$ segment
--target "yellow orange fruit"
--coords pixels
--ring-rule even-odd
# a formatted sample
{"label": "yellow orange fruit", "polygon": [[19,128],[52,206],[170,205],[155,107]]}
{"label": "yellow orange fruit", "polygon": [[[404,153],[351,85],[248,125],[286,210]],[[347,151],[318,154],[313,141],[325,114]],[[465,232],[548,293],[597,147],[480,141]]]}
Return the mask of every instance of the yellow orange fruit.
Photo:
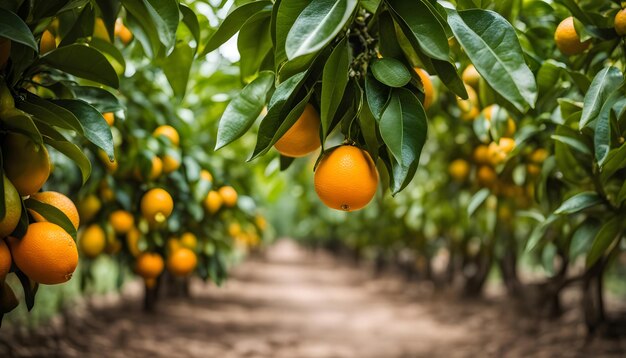
{"label": "yellow orange fruit", "polygon": [[240,224],[236,222],[232,222],[234,223],[230,223],[228,227],[228,233],[232,238],[236,238],[237,237],[242,233],[242,230]]}
{"label": "yellow orange fruit", "polygon": [[480,113],[478,96],[475,90],[471,86],[466,85],[465,87],[468,95],[468,99],[462,99],[459,97],[457,97],[457,104],[461,112],[461,118],[466,121],[473,121],[476,116]]}
{"label": "yellow orange fruit", "polygon": [[[78,211],[72,200],[60,193],[52,191],[34,193],[31,197],[36,200],[55,207],[64,213],[72,223],[76,230],[78,228],[80,220]],[[37,222],[43,222],[48,221],[42,215],[31,209],[28,210]]]}
{"label": "yellow orange fruit", "polygon": [[3,238],[0,238],[0,283],[4,281],[6,276],[9,272],[12,264],[12,258],[8,246]]}
{"label": "yellow orange fruit", "polygon": [[113,161],[111,161],[106,153],[102,149],[98,149],[98,154],[100,158],[102,163],[104,164],[106,168],[109,173],[113,173],[116,172],[119,166],[118,162],[116,158],[115,157]]}
{"label": "yellow orange fruit", "polygon": [[197,258],[195,253],[191,250],[185,247],[181,247],[170,255],[168,259],[167,266],[169,272],[176,276],[181,277],[187,276],[193,272],[197,264]]}
{"label": "yellow orange fruit", "polygon": [[506,158],[507,157],[507,153],[495,142],[491,142],[488,147],[489,163],[494,166],[499,164],[503,162]]}
{"label": "yellow orange fruit", "polygon": [[152,159],[151,168],[150,179],[154,180],[155,179],[156,179],[162,174],[164,165],[162,160],[158,156],[154,156]]}
{"label": "yellow orange fruit", "polygon": [[106,244],[107,239],[104,231],[101,226],[96,224],[92,224],[83,231],[79,237],[78,244],[81,253],[82,253],[88,258],[92,259],[98,256],[104,251]]}
{"label": "yellow orange fruit", "polygon": [[141,239],[142,235],[140,231],[135,227],[133,227],[126,235],[126,243],[128,250],[131,254],[134,257],[138,257],[141,253],[141,251],[139,247],[139,242]]}
{"label": "yellow orange fruit", "polygon": [[570,16],[562,21],[557,27],[555,33],[554,38],[557,48],[564,54],[570,56],[579,54],[585,51],[590,46],[590,41],[581,42],[574,25],[574,18]]}
{"label": "yellow orange fruit", "polygon": [[169,125],[163,125],[158,127],[154,130],[153,135],[155,137],[163,136],[168,138],[174,146],[178,146],[180,142],[180,138],[179,134],[175,128]]}
{"label": "yellow orange fruit", "polygon": [[456,159],[450,163],[448,170],[450,175],[454,180],[458,182],[462,182],[466,180],[469,174],[470,168],[469,163],[462,159]]}
{"label": "yellow orange fruit", "polygon": [[48,152],[44,145],[38,145],[25,135],[14,133],[10,133],[5,136],[3,144],[3,153],[10,153],[10,155],[5,154],[3,158],[5,173],[7,177],[13,184],[20,195],[25,196],[33,194],[39,191],[48,178],[50,173],[50,162]]}
{"label": "yellow orange fruit", "polygon": [[532,152],[529,158],[531,162],[536,163],[534,164],[539,164],[543,163],[548,156],[548,151],[542,148],[538,148]]}
{"label": "yellow orange fruit", "polygon": [[181,248],[181,244],[179,239],[175,237],[170,237],[167,241],[167,246],[166,244],[167,250],[168,252],[172,253],[176,251]]}
{"label": "yellow orange fruit", "polygon": [[302,114],[289,130],[276,142],[274,146],[281,155],[289,157],[302,157],[318,149],[322,145],[319,137],[320,119],[318,112],[312,104],[307,103]]}
{"label": "yellow orange fruit", "polygon": [[540,174],[541,172],[541,168],[539,165],[532,163],[530,163],[526,165],[527,173],[531,176],[536,176]]}
{"label": "yellow orange fruit", "polygon": [[107,112],[102,114],[103,117],[109,126],[113,126],[115,122],[115,117],[114,113],[110,112]]}
{"label": "yellow orange fruit", "polygon": [[204,205],[206,209],[209,213],[214,214],[220,209],[223,203],[223,199],[217,191],[210,190],[207,196],[203,202]]}
{"label": "yellow orange fruit", "polygon": [[77,207],[80,219],[81,217],[84,222],[90,222],[100,210],[102,205],[100,200],[95,194],[91,194],[79,201]]}
{"label": "yellow orange fruit", "polygon": [[3,174],[4,198],[5,216],[0,219],[0,240],[13,232],[18,225],[22,212],[22,204],[21,199],[16,189],[7,177]]}
{"label": "yellow orange fruit", "polygon": [[146,252],[138,256],[136,261],[135,270],[138,275],[147,280],[150,279],[156,279],[163,271],[164,267],[164,263],[163,259],[159,254]]}
{"label": "yellow orange fruit", "polygon": [[512,137],[515,133],[517,128],[514,120],[510,117],[508,117],[508,112],[504,109],[499,106],[495,105],[491,105],[484,108],[482,112],[481,112],[487,121],[491,124],[491,119],[497,116],[507,116],[507,126],[506,130],[504,134],[505,137]]}
{"label": "yellow orange fruit", "polygon": [[423,105],[425,109],[429,108],[433,102],[434,98],[434,89],[432,81],[428,73],[424,70],[420,68],[416,67],[414,69],[421,81],[423,85],[424,93],[424,98]]}
{"label": "yellow orange fruit", "polygon": [[219,188],[218,192],[222,199],[224,205],[228,207],[234,207],[236,204],[238,199],[238,195],[235,189],[231,186],[221,186],[223,187]]}
{"label": "yellow orange fruit", "polygon": [[114,200],[115,198],[115,193],[111,187],[108,184],[106,180],[102,180],[100,184],[99,185],[99,192],[100,196],[104,202],[110,202]]}
{"label": "yellow orange fruit", "polygon": [[102,18],[96,18],[94,24],[93,37],[98,38],[99,38],[108,42],[111,42],[111,39],[107,29]]}
{"label": "yellow orange fruit", "polygon": [[8,40],[10,39],[4,37],[0,37],[0,69],[3,69],[6,64],[7,63],[10,56],[11,50],[11,40]]}
{"label": "yellow orange fruit", "polygon": [[122,20],[118,18],[115,24],[114,35],[119,38],[122,42],[122,43],[126,45],[132,41],[133,37],[132,32],[123,24]]}
{"label": "yellow orange fruit", "polygon": [[9,243],[14,262],[19,269],[36,282],[49,285],[63,283],[70,279],[78,263],[78,253],[76,245],[72,237],[58,225],[47,222],[38,222],[29,225],[26,233],[22,239],[10,238]]}
{"label": "yellow orange fruit", "polygon": [[163,157],[162,161],[163,165],[163,171],[166,175],[172,172],[177,170],[180,166],[180,161],[175,157],[171,155],[167,154]]}
{"label": "yellow orange fruit", "polygon": [[211,182],[213,181],[213,177],[209,171],[202,169],[200,173],[200,178],[207,181]]}
{"label": "yellow orange fruit", "polygon": [[494,185],[497,179],[497,175],[496,173],[491,167],[487,166],[482,166],[478,169],[477,174],[477,179],[479,184],[485,187],[490,187]]}
{"label": "yellow orange fruit", "polygon": [[465,69],[462,74],[462,80],[468,85],[474,88],[477,88],[481,77],[480,75],[473,64],[469,64]]}
{"label": "yellow orange fruit", "polygon": [[165,190],[161,188],[154,188],[145,193],[140,202],[142,215],[151,223],[163,223],[172,213],[174,204],[171,195]]}
{"label": "yellow orange fruit", "polygon": [[182,234],[180,238],[180,245],[189,249],[194,250],[196,249],[198,240],[197,236],[190,232],[186,232]]}
{"label": "yellow orange fruit", "polygon": [[55,36],[49,30],[45,30],[42,35],[40,42],[40,55],[43,55],[53,50],[57,47]]}
{"label": "yellow orange fruit", "polygon": [[377,169],[372,159],[368,153],[356,147],[348,145],[343,145],[325,153],[314,174],[314,183],[316,192],[323,203],[329,207],[337,210],[348,211],[358,210],[366,206],[374,196],[376,192],[379,178]]}
{"label": "yellow orange fruit", "polygon": [[124,210],[115,210],[110,214],[109,221],[114,230],[118,234],[125,234],[129,232],[134,226],[134,219],[133,215],[129,212]]}
{"label": "yellow orange fruit", "polygon": [[473,159],[476,163],[481,164],[487,164],[490,162],[489,157],[489,147],[483,144],[479,144],[474,150],[473,155]]}
{"label": "yellow orange fruit", "polygon": [[510,153],[515,149],[516,145],[515,140],[511,138],[503,137],[499,140],[498,146],[508,155]]}
{"label": "yellow orange fruit", "polygon": [[255,218],[255,223],[258,228],[262,231],[264,231],[267,227],[267,222],[265,218],[261,215],[256,215]]}

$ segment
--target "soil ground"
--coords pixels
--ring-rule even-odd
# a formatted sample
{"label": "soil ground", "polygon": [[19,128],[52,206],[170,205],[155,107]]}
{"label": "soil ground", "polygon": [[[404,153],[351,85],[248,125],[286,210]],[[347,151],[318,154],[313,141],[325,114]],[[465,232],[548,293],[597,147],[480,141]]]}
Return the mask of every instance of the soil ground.
{"label": "soil ground", "polygon": [[549,321],[530,318],[514,311],[504,295],[473,301],[452,299],[415,284],[409,284],[396,276],[373,278],[370,271],[357,268],[322,254],[310,254],[289,241],[282,241],[261,258],[252,259],[239,266],[224,287],[220,288],[192,280],[191,289],[192,299],[165,299],[160,302],[155,315],[144,313],[141,308],[141,288],[137,283],[128,285],[122,296],[101,297],[81,306],[35,331],[8,330],[0,333],[0,357],[198,357],[337,358],[485,357],[626,357],[626,340],[587,340],[578,309],[569,309],[559,320]]}

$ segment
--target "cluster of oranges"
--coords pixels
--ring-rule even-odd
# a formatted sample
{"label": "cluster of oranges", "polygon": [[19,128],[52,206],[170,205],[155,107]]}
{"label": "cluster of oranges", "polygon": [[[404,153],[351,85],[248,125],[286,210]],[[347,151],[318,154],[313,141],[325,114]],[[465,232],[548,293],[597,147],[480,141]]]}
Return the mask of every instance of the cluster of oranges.
{"label": "cluster of oranges", "polygon": [[[570,16],[561,21],[555,30],[554,39],[557,47],[561,53],[568,56],[572,56],[580,54],[587,50],[591,44],[591,38],[581,42],[581,38],[576,29],[574,18]],[[614,29],[618,36],[626,36],[626,9],[621,9],[616,15],[614,19]]]}

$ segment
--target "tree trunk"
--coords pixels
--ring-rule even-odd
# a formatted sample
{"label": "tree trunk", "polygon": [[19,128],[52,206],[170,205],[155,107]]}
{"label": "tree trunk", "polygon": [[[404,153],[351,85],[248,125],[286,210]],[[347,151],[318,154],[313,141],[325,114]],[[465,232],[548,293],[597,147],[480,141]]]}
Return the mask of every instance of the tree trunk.
{"label": "tree trunk", "polygon": [[605,323],[606,319],[603,298],[603,276],[606,261],[602,260],[598,260],[588,271],[583,281],[582,290],[583,288],[583,297],[582,301],[586,326],[589,334],[592,335]]}

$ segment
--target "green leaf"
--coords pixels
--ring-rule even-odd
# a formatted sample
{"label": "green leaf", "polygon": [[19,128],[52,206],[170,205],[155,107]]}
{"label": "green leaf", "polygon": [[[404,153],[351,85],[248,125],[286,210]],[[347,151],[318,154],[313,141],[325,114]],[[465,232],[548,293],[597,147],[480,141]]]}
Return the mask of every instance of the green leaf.
{"label": "green leaf", "polygon": [[31,197],[31,198],[25,200],[25,204],[28,209],[36,212],[45,218],[46,220],[59,226],[64,230],[71,235],[74,240],[76,240],[76,229],[70,219],[59,209],[52,205],[45,203],[39,201]]}
{"label": "green leaf", "polygon": [[32,33],[27,25],[19,16],[8,10],[0,8],[0,25],[0,37],[4,37],[32,48],[36,52],[38,52],[38,47]]}
{"label": "green leaf", "polygon": [[59,45],[61,47],[77,42],[77,40],[91,36],[94,30],[94,25],[95,15],[93,6],[85,6],[69,31],[64,35],[62,40]]}
{"label": "green leaf", "polygon": [[108,91],[100,87],[86,86],[75,86],[70,88],[75,97],[85,101],[97,109],[102,113],[113,112],[124,109],[124,107],[115,95]]}
{"label": "green leaf", "polygon": [[194,51],[187,42],[180,41],[175,47],[172,53],[162,61],[162,65],[163,71],[171,86],[175,96],[182,100],[186,92],[190,71],[194,56]]}
{"label": "green leaf", "polygon": [[612,93],[603,104],[598,116],[595,127],[594,138],[594,148],[596,160],[601,169],[608,156],[610,150],[611,134],[611,112],[614,107],[622,107],[626,105],[626,98],[623,98],[624,94],[621,88]]}
{"label": "green leaf", "polygon": [[554,140],[562,143],[567,145],[572,148],[584,154],[591,156],[592,153],[585,143],[576,138],[568,136],[562,135],[558,135],[554,134],[554,135],[549,136]]}
{"label": "green leaf", "polygon": [[180,14],[179,12],[177,0],[143,0],[145,6],[155,26],[160,42],[166,47],[166,54],[169,54],[174,48],[176,41],[176,32],[178,27]]}
{"label": "green leaf", "polygon": [[348,81],[348,72],[350,64],[349,49],[345,37],[334,49],[324,66],[322,79],[321,102],[321,107],[320,114],[322,129],[322,137],[324,142],[329,132],[332,121],[343,97]]}
{"label": "green leaf", "polygon": [[92,38],[89,45],[93,47],[105,55],[116,71],[118,73],[123,74],[126,67],[126,63],[124,57],[118,48],[113,44],[105,40],[98,38]]}
{"label": "green leaf", "polygon": [[81,100],[53,100],[54,103],[68,110],[73,113],[75,117],[79,120],[84,130],[84,136],[95,145],[103,150],[108,156],[110,160],[114,160],[114,151],[113,140],[110,128],[99,111],[87,103]]}
{"label": "green leaf", "polygon": [[623,219],[621,216],[617,215],[604,223],[595,238],[586,259],[586,266],[591,267],[598,259],[604,255],[606,251],[614,241],[620,237],[623,229]]}
{"label": "green leaf", "polygon": [[0,121],[3,125],[5,127],[14,131],[19,132],[31,138],[34,142],[38,144],[42,144],[43,142],[41,135],[30,114],[16,108],[12,109],[4,112],[2,117]]}
{"label": "green leaf", "polygon": [[289,31],[285,45],[285,49],[288,59],[292,59],[317,52],[327,45],[344,27],[355,10],[358,3],[358,0],[312,0],[309,4],[300,14]]}
{"label": "green leaf", "polygon": [[197,16],[187,5],[180,4],[180,10],[183,16],[182,21],[187,27],[194,38],[197,44],[196,51],[201,41],[200,28]]}
{"label": "green leaf", "polygon": [[391,87],[402,87],[409,83],[411,75],[407,68],[398,60],[391,58],[384,58],[375,60],[371,64],[371,68],[373,76],[380,82]]}
{"label": "green leaf", "polygon": [[255,75],[259,70],[263,61],[272,48],[272,44],[270,32],[271,11],[263,11],[256,14],[252,17],[242,26],[237,39],[237,45],[240,55],[240,74],[244,82]]}
{"label": "green leaf", "polygon": [[468,94],[465,85],[459,75],[455,66],[449,62],[433,59],[432,64],[435,70],[437,75],[441,80],[447,88],[448,88],[458,96],[463,99],[468,99]]}
{"label": "green leaf", "polygon": [[398,164],[397,172],[394,168],[394,177],[395,185],[392,186],[392,194],[395,194],[402,190],[411,178],[418,163],[423,146],[426,140],[428,128],[424,109],[415,95],[407,89],[392,89],[390,100],[381,117],[380,122],[380,133],[383,140],[389,149]]}
{"label": "green leaf", "polygon": [[245,4],[237,8],[228,15],[220,26],[207,43],[200,56],[202,56],[213,51],[227,41],[240,30],[240,29],[248,19],[257,13],[265,9],[271,9],[272,5],[272,1],[257,1]]}
{"label": "green leaf", "polygon": [[380,120],[384,110],[389,100],[390,94],[390,88],[382,84],[375,79],[372,75],[368,73],[365,80],[365,89],[367,101],[369,107],[373,115],[376,120]]}
{"label": "green leaf", "polygon": [[585,192],[574,195],[562,203],[553,213],[559,215],[568,214],[573,214],[588,208],[602,203],[602,200],[599,195],[595,192]]}
{"label": "green leaf", "polygon": [[489,196],[491,191],[487,188],[483,188],[474,194],[471,199],[468,205],[467,210],[468,216],[471,217],[476,211],[485,201]]}
{"label": "green leaf", "polygon": [[267,101],[269,95],[274,84],[274,74],[268,70],[260,73],[258,77],[244,88],[228,105],[221,118],[219,125],[215,150],[219,149],[230,143],[243,135],[252,125],[261,112]]}
{"label": "green leaf", "polygon": [[588,252],[591,247],[594,240],[602,226],[600,221],[591,217],[589,217],[578,227],[572,236],[569,253],[570,257],[572,260],[576,258],[583,253]]}
{"label": "green leaf", "polygon": [[89,160],[84,153],[83,150],[73,143],[66,141],[56,140],[52,138],[48,137],[44,137],[44,142],[50,146],[66,156],[74,162],[78,167],[81,173],[82,179],[82,184],[84,185],[89,177],[91,173],[91,164]]}
{"label": "green leaf", "polygon": [[18,270],[15,272],[23,288],[24,292],[24,297],[28,312],[30,312],[34,306],[35,302],[35,298],[39,285],[38,283],[28,278],[21,270]]}
{"label": "green leaf", "polygon": [[598,117],[603,106],[610,94],[617,90],[620,85],[623,81],[623,77],[618,68],[610,66],[603,69],[595,76],[587,93],[585,94],[583,110],[579,125],[579,128],[583,128]]}
{"label": "green leaf", "polygon": [[444,28],[430,8],[421,0],[408,1],[404,0],[387,0],[388,3],[393,10],[394,19],[402,26],[407,26],[410,32],[409,40],[417,43],[422,51],[432,58],[444,61],[449,61],[449,49],[448,40]]}
{"label": "green leaf", "polygon": [[104,55],[97,50],[84,44],[73,44],[53,50],[42,57],[41,61],[53,67],[70,74],[116,88],[119,86],[119,79],[114,69]]}
{"label": "green leaf", "polygon": [[80,134],[84,133],[82,126],[76,117],[69,111],[47,100],[42,99],[32,94],[28,93],[25,101],[19,103],[19,108],[27,112],[39,120],[53,126],[66,129],[73,130]]}
{"label": "green leaf", "polygon": [[514,29],[504,18],[492,11],[475,9],[458,12],[452,9],[447,9],[448,17],[448,22],[455,36],[480,74],[494,90],[516,107],[521,112],[528,106],[533,107],[537,98],[537,89],[533,74],[524,61],[524,54],[520,45]]}
{"label": "green leaf", "polygon": [[300,14],[309,3],[309,0],[288,0],[286,1],[281,1],[272,20],[274,21],[275,27],[274,31],[276,36],[274,45],[276,70],[281,66],[283,62],[287,61],[287,56],[285,50],[285,44],[289,31]]}

